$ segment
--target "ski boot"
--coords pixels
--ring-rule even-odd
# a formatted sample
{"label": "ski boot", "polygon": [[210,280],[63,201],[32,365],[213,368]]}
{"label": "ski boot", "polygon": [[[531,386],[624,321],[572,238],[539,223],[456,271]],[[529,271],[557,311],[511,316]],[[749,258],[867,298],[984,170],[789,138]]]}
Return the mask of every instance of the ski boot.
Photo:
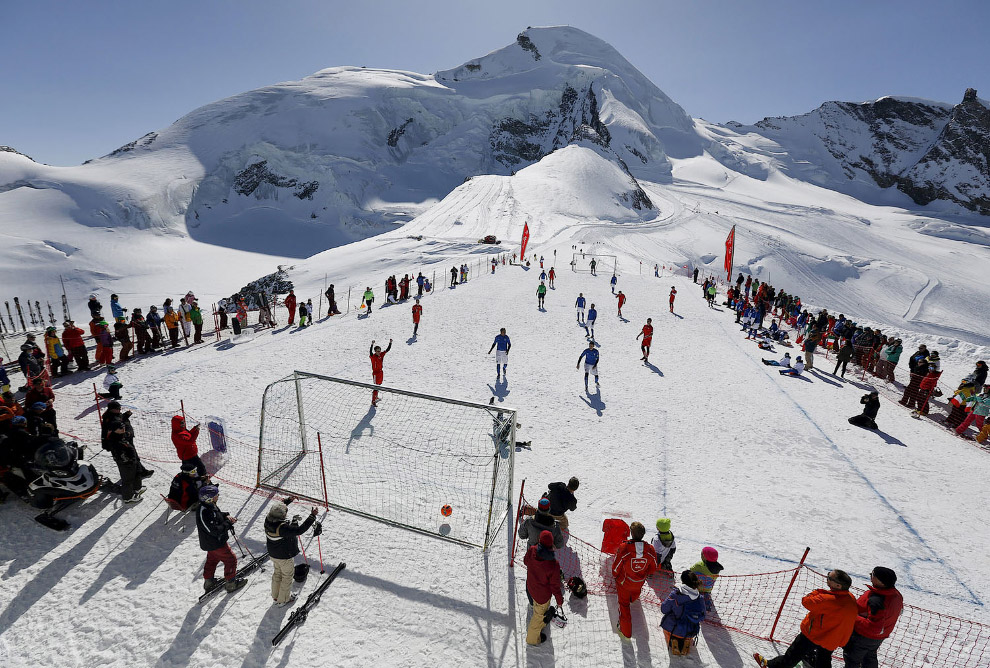
{"label": "ski boot", "polygon": [[223,583],[223,578],[214,577],[212,578],[206,578],[204,582],[204,589],[207,593],[211,591]]}
{"label": "ski boot", "polygon": [[240,589],[244,587],[247,583],[246,578],[240,577],[236,577],[231,580],[227,580],[224,585],[226,592],[231,593],[235,592]]}

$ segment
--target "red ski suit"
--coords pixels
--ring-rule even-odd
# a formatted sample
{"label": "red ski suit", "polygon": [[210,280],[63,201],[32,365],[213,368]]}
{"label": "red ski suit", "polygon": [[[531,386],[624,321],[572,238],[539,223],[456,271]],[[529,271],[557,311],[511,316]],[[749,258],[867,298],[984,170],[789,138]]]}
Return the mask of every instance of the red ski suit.
{"label": "red ski suit", "polygon": [[[383,361],[384,357],[391,347],[391,341],[387,348],[377,353],[373,352],[374,348],[371,348],[369,355],[371,362],[374,383],[380,385],[383,381]],[[378,391],[374,390],[372,401],[373,405],[377,402],[378,396]]]}
{"label": "red ski suit", "polygon": [[199,433],[199,426],[197,425],[190,430],[184,429],[184,419],[180,414],[172,417],[171,423],[172,429],[171,439],[180,460],[187,460],[198,456],[198,448],[196,443]]}
{"label": "red ski suit", "polygon": [[412,308],[412,316],[414,324],[419,324],[422,312],[422,306],[419,304],[415,304]]}
{"label": "red ski suit", "polygon": [[641,592],[641,588],[645,580],[659,569],[655,550],[652,545],[643,541],[637,541],[629,540],[618,549],[612,568],[612,572],[616,582],[618,601],[620,630],[623,635],[630,639],[632,631],[630,604],[638,600]]}
{"label": "red ski suit", "polygon": [[288,324],[293,324],[295,316],[297,303],[296,297],[292,294],[285,297],[284,303],[289,313]]}

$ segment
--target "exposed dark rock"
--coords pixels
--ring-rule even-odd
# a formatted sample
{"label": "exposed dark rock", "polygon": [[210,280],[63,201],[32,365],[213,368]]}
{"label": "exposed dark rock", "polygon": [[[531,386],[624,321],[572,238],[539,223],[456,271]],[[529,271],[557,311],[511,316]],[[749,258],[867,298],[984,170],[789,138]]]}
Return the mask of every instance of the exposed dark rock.
{"label": "exposed dark rock", "polygon": [[128,143],[121,147],[111,152],[107,157],[114,157],[131,151],[139,147],[149,147],[158,136],[156,132],[150,132],[138,139]]}
{"label": "exposed dark rock", "polygon": [[520,46],[522,48],[532,54],[535,60],[540,60],[541,56],[536,46],[532,42],[528,36],[521,32],[517,37],[517,42]]}
{"label": "exposed dark rock", "polygon": [[387,139],[387,145],[391,147],[396,147],[400,138],[404,133],[408,125],[409,125],[413,122],[413,118],[409,118],[400,125],[400,126],[391,130]]}
{"label": "exposed dark rock", "polygon": [[33,159],[19,151],[9,146],[4,145],[0,145],[0,152],[8,152],[23,156],[33,161]]}
{"label": "exposed dark rock", "polygon": [[313,194],[317,191],[319,185],[318,181],[299,183],[297,179],[280,176],[267,168],[267,161],[259,161],[251,165],[236,175],[233,184],[235,192],[247,196],[252,194],[263,182],[281,188],[295,188],[294,195],[300,199],[312,199]]}

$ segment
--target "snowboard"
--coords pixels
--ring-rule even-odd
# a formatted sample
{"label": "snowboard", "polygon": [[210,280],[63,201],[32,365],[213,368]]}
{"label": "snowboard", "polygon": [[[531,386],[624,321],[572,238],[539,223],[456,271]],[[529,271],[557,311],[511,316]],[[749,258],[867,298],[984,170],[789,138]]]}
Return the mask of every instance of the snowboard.
{"label": "snowboard", "polygon": [[[250,562],[238,569],[235,575],[235,579],[245,577],[256,570],[261,569],[265,561],[270,557],[267,552],[250,561]],[[198,601],[200,605],[210,598],[215,594],[224,589],[226,583],[222,580],[220,583],[200,596]]]}

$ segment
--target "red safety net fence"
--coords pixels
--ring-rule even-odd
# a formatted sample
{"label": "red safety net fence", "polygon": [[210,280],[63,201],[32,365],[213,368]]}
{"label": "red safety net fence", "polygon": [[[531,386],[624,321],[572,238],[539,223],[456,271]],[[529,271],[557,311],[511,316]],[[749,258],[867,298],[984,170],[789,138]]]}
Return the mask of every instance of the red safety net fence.
{"label": "red safety net fence", "polygon": [[[760,639],[790,642],[800,631],[800,624],[807,611],[801,604],[802,597],[814,589],[826,587],[826,575],[803,564],[775,572],[740,575],[721,575],[715,581],[712,593],[713,608],[709,611],[704,623]],[[911,606],[905,605],[892,635],[881,645],[878,653],[879,665],[890,668],[973,667],[990,667],[990,626]],[[611,568],[614,556],[569,533],[565,546],[555,552],[564,577],[578,576],[585,580],[590,595],[607,596],[617,594]],[[662,614],[659,607],[679,581],[679,574],[662,570],[647,580],[640,598],[647,621],[659,631]],[[532,510],[521,493],[515,527],[525,518],[524,509]],[[514,554],[520,558],[527,548],[527,540],[516,538]],[[858,597],[864,590],[853,587],[852,593]],[[834,658],[841,659],[842,652],[838,649]]]}
{"label": "red safety net fence", "polygon": [[[134,446],[143,461],[162,464],[161,469],[167,474],[179,473],[180,461],[171,439],[171,422],[174,415],[183,415],[189,428],[199,425],[198,451],[214,482],[224,483],[255,494],[271,497],[274,493],[257,488],[258,442],[233,437],[221,427],[219,422],[215,423],[204,418],[197,418],[185,410],[184,402],[180,401],[174,412],[167,412],[126,407],[122,410],[131,412],[130,421],[135,433]],[[90,392],[78,388],[56,389],[56,408],[63,417],[75,411],[76,420],[60,419],[59,430],[63,437],[70,438],[88,446],[90,460],[99,457],[102,452],[101,433],[102,418],[109,400],[99,396],[95,386]],[[115,470],[111,469],[110,476],[114,478]]]}

